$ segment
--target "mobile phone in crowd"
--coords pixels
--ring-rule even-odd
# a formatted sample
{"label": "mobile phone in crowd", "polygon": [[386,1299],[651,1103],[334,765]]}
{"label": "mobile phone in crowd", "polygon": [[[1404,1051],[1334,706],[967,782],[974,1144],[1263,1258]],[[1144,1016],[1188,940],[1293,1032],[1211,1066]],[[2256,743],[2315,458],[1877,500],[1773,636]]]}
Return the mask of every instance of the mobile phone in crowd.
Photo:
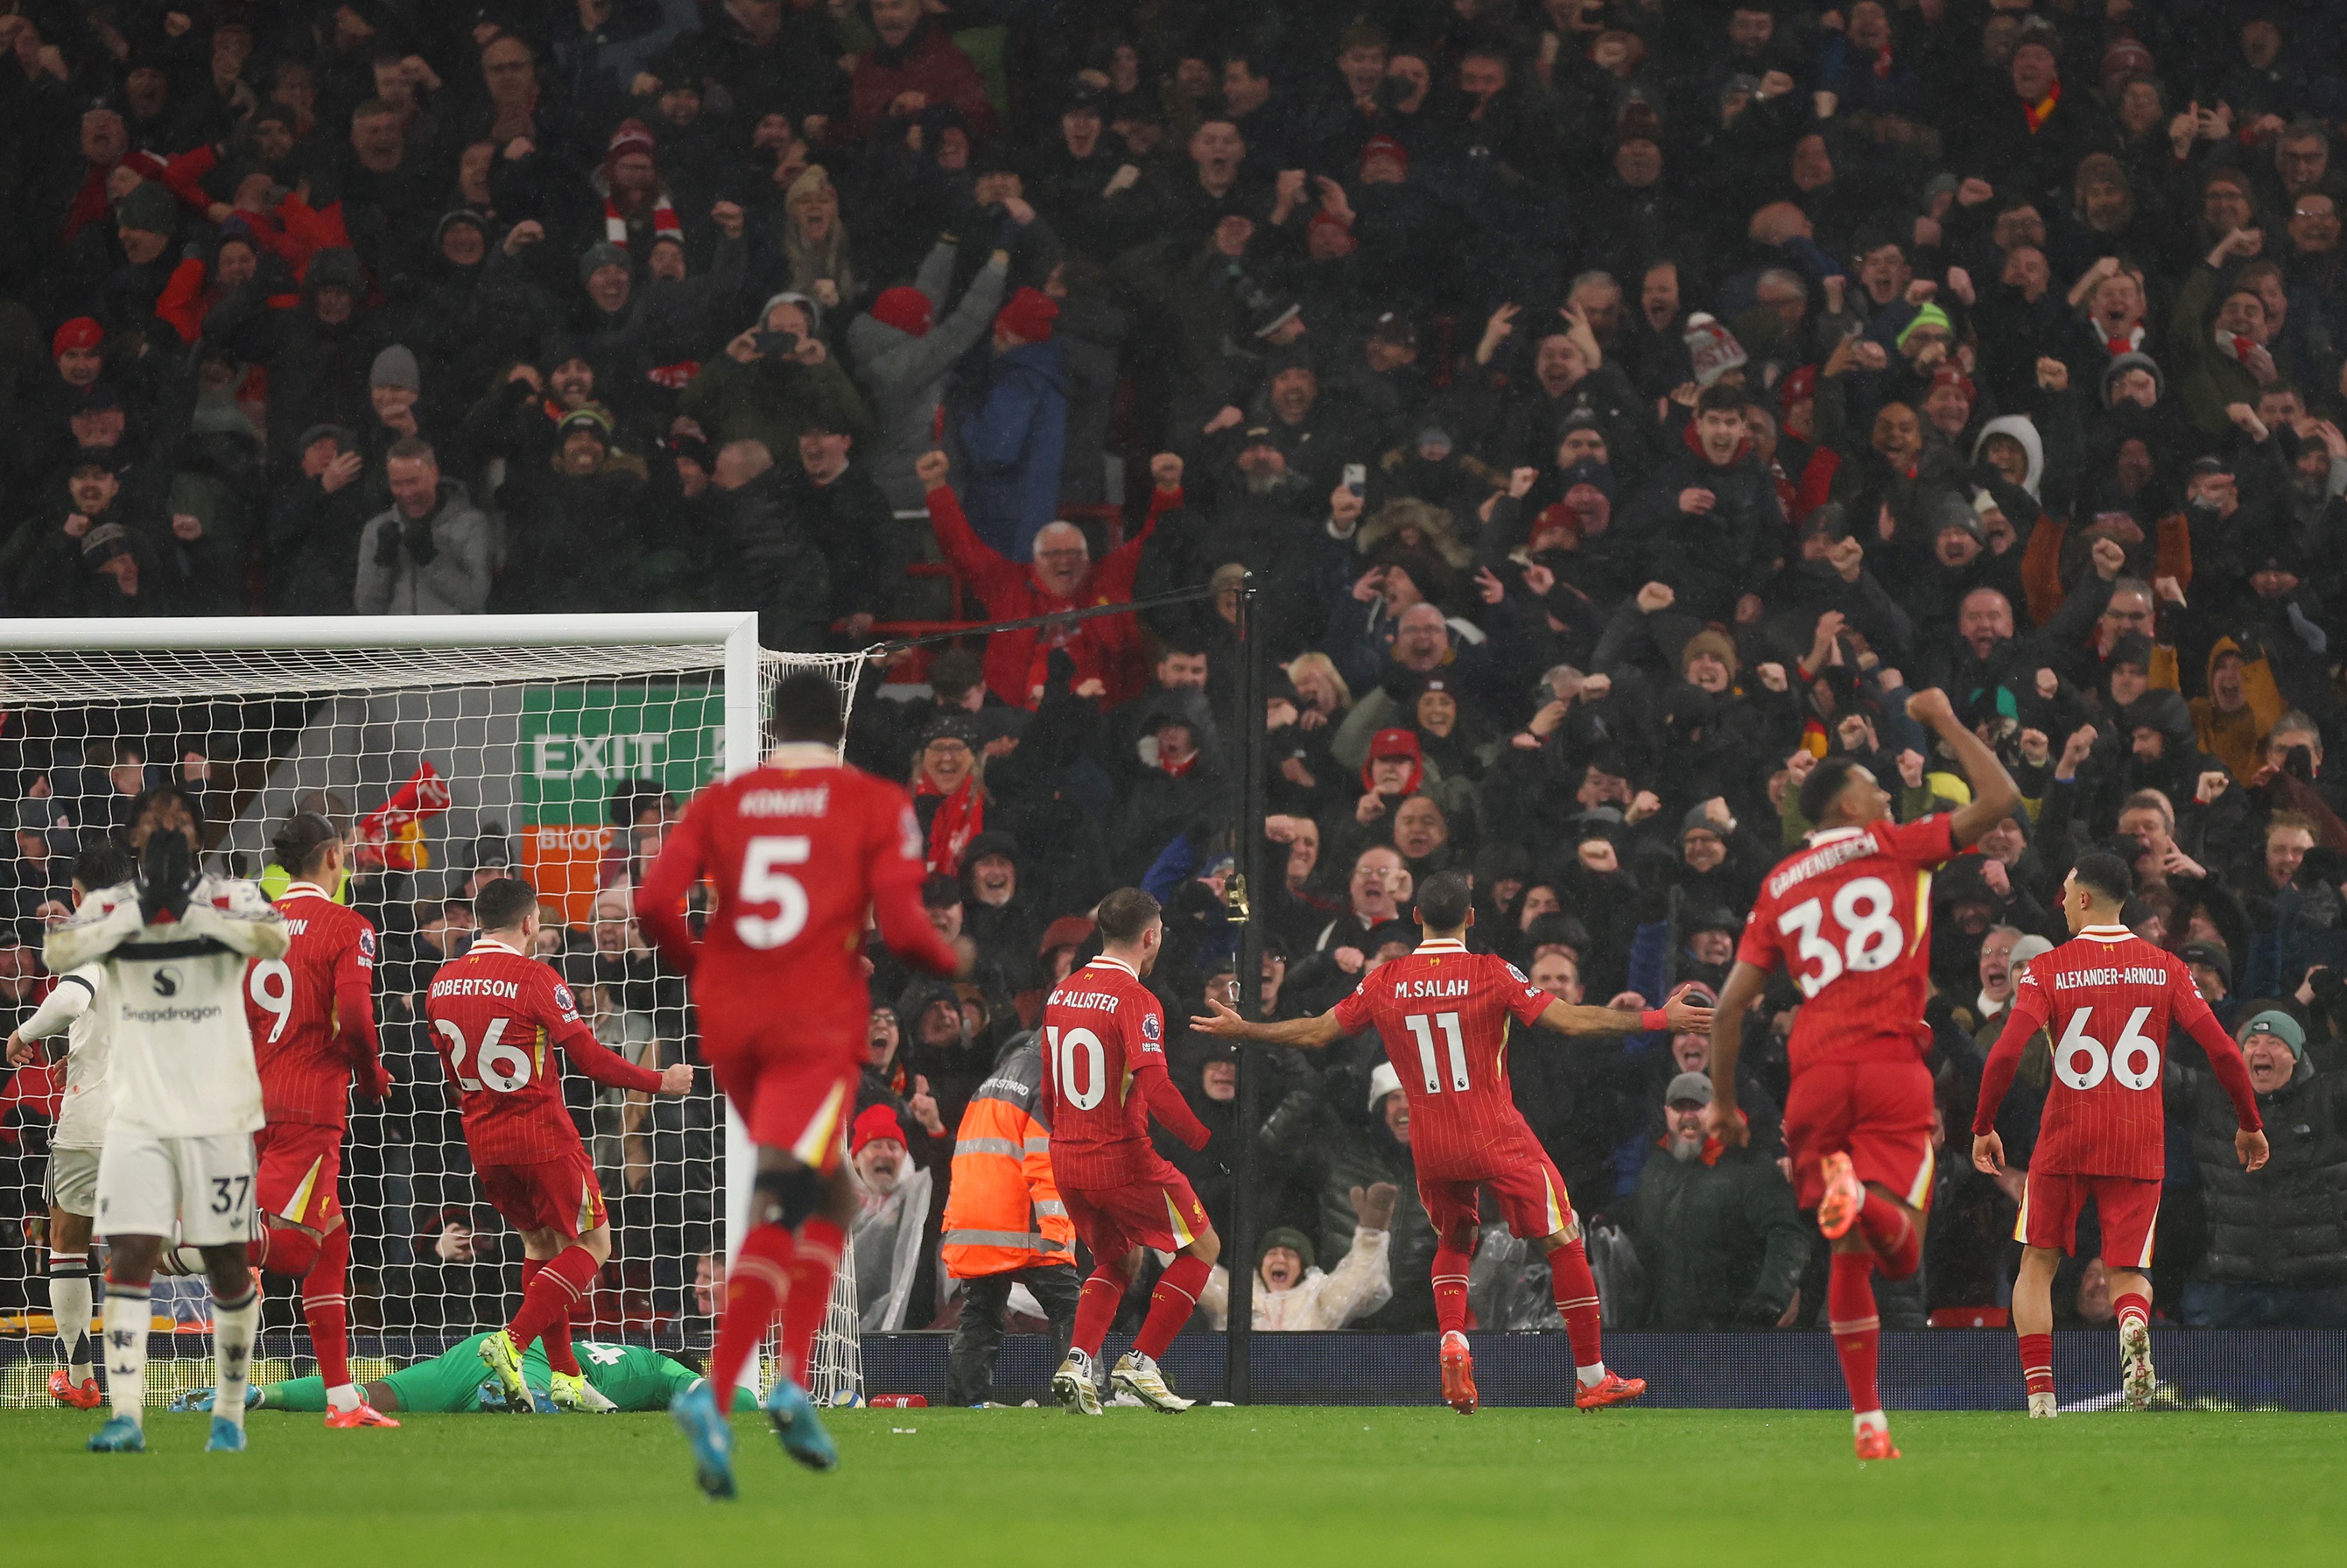
{"label": "mobile phone in crowd", "polygon": [[1366,466],[1358,463],[1347,464],[1342,470],[1342,484],[1357,497],[1364,495],[1366,484]]}

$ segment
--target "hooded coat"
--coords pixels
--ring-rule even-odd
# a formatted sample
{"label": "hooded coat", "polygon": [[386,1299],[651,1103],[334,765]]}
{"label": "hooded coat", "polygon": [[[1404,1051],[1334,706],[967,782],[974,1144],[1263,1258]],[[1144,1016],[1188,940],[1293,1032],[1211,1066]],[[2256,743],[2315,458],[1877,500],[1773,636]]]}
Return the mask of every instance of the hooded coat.
{"label": "hooded coat", "polygon": [[[989,259],[950,313],[919,337],[866,313],[856,315],[846,330],[848,354],[866,391],[879,431],[866,461],[893,508],[914,510],[923,506],[923,488],[914,473],[915,460],[932,446],[937,411],[954,364],[984,336],[1006,293],[1008,267]],[[942,241],[930,251],[912,285],[935,305],[945,299],[958,247]]]}
{"label": "hooded coat", "polygon": [[2289,1083],[2256,1097],[2271,1152],[2269,1164],[2255,1173],[2242,1171],[2233,1145],[2239,1122],[2230,1101],[2209,1070],[2171,1064],[2166,1090],[2169,1112],[2188,1129],[2207,1208],[2208,1242],[2194,1277],[2227,1283],[2311,1286],[2347,1284],[2347,1212],[2339,1195],[2347,1192],[2347,1074],[2317,1071],[2302,1055]]}
{"label": "hooded coat", "polygon": [[985,390],[957,425],[969,470],[963,487],[965,507],[978,533],[1012,559],[1030,559],[1035,535],[1057,517],[1060,482],[1064,463],[1068,406],[1065,343],[1055,339],[1019,344],[994,354],[988,363]]}
{"label": "hooded coat", "polygon": [[426,519],[410,519],[394,504],[369,520],[361,535],[354,607],[360,614],[477,614],[486,610],[492,581],[492,538],[490,520],[476,507],[463,483],[444,477],[440,482],[438,506]]}

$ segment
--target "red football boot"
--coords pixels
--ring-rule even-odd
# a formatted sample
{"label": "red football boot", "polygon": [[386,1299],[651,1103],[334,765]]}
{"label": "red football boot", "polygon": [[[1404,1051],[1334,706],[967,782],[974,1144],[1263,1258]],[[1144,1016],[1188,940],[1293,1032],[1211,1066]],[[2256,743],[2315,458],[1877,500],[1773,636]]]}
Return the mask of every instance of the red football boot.
{"label": "red football boot", "polygon": [[374,1409],[363,1399],[355,1408],[347,1411],[330,1409],[325,1414],[323,1424],[329,1429],[348,1430],[368,1427],[398,1428],[402,1423]]}
{"label": "red football boot", "polygon": [[1643,1395],[1647,1386],[1644,1378],[1624,1378],[1609,1369],[1596,1385],[1575,1385],[1574,1402],[1576,1409],[1592,1409],[1627,1402]]}
{"label": "red football boot", "polygon": [[1444,1334],[1441,1340],[1440,1361],[1443,1399],[1457,1413],[1471,1416],[1478,1409],[1478,1394],[1474,1380],[1471,1352],[1465,1335],[1454,1330]]}
{"label": "red football boot", "polygon": [[1892,1443],[1886,1427],[1860,1427],[1855,1433],[1854,1443],[1856,1457],[1861,1461],[1878,1460],[1895,1460],[1901,1457],[1901,1452]]}
{"label": "red football boot", "polygon": [[85,1378],[77,1387],[72,1382],[67,1369],[59,1367],[50,1374],[47,1383],[47,1390],[53,1400],[65,1407],[83,1410],[96,1409],[103,1400],[104,1397],[95,1378]]}

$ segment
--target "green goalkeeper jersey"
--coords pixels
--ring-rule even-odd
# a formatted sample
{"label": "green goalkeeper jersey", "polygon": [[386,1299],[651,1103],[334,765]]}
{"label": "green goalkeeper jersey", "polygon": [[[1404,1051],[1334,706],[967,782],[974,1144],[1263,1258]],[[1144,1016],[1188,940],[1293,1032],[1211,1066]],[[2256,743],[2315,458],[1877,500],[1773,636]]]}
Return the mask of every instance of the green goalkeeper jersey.
{"label": "green goalkeeper jersey", "polygon": [[[699,1372],[656,1350],[617,1343],[577,1341],[573,1347],[586,1380],[624,1412],[665,1411],[675,1396],[702,1379]],[[479,1347],[488,1335],[481,1334],[458,1342],[439,1356],[391,1373],[383,1380],[394,1391],[401,1412],[461,1413],[504,1409],[502,1396],[480,1358]],[[262,1408],[319,1413],[327,1408],[323,1378],[311,1377],[262,1387]],[[534,1342],[523,1356],[524,1378],[535,1395],[545,1396],[551,1381],[542,1348]],[[756,1408],[749,1390],[739,1389],[734,1401],[736,1410]]]}

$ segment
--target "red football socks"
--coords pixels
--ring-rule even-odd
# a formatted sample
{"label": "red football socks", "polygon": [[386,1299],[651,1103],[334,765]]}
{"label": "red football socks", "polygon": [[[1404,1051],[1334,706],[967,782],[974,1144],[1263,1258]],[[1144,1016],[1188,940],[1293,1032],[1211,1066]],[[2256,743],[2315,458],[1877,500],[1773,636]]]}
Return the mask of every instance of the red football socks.
{"label": "red football socks", "polygon": [[2150,1313],[2150,1301],[2139,1293],[2128,1292],[2115,1296],[2114,1304],[2118,1326],[2123,1329],[2128,1326],[2130,1319],[2142,1323],[2147,1327]]}
{"label": "red football socks", "polygon": [[518,1349],[526,1349],[531,1342],[550,1337],[559,1327],[563,1343],[568,1343],[567,1319],[572,1308],[586,1296],[600,1266],[585,1246],[573,1245],[545,1264],[525,1290],[522,1305],[507,1329]]}
{"label": "red football socks", "polygon": [[729,1269],[725,1299],[711,1358],[709,1378],[723,1404],[727,1391],[740,1384],[742,1370],[750,1363],[792,1286],[790,1266],[797,1246],[792,1234],[776,1225],[761,1224],[752,1228]]}
{"label": "red football socks", "polygon": [[2051,1333],[2025,1334],[2017,1335],[2020,1359],[2028,1394],[2054,1395],[2055,1389],[2051,1364],[2052,1351]]}
{"label": "red football socks", "polygon": [[1881,1410],[1878,1381],[1879,1319],[1870,1276],[1876,1261],[1870,1252],[1836,1252],[1831,1256],[1827,1294],[1829,1320],[1855,1413],[1863,1415]]}
{"label": "red football socks", "polygon": [[302,1306],[319,1375],[329,1390],[351,1384],[348,1358],[348,1316],[345,1284],[352,1246],[347,1225],[338,1225],[319,1241],[316,1262],[302,1280]]}
{"label": "red football socks", "polygon": [[1097,1357],[1109,1327],[1131,1283],[1129,1276],[1112,1264],[1101,1263],[1081,1286],[1073,1325],[1071,1348],[1080,1350],[1089,1357]]}
{"label": "red football socks", "polygon": [[1579,1238],[1549,1253],[1554,1298],[1566,1326],[1577,1369],[1603,1367],[1601,1314],[1598,1289],[1587,1259],[1583,1242]]}
{"label": "red football socks", "polygon": [[790,1271],[790,1291],[784,1304],[780,1352],[785,1370],[803,1384],[806,1381],[813,1347],[829,1306],[832,1284],[846,1244],[845,1229],[826,1218],[816,1216],[804,1221],[799,1228]]}
{"label": "red football socks", "polygon": [[1472,1254],[1472,1239],[1466,1250],[1453,1247],[1447,1237],[1439,1237],[1431,1266],[1432,1291],[1440,1332],[1466,1331],[1470,1317],[1468,1283]]}
{"label": "red football socks", "polygon": [[1906,1207],[1869,1188],[1856,1223],[1878,1260],[1884,1278],[1901,1281],[1912,1276],[1920,1264],[1921,1237]]}
{"label": "red football socks", "polygon": [[1178,1254],[1164,1271],[1153,1292],[1150,1310],[1133,1345],[1133,1353],[1153,1358],[1168,1346],[1188,1320],[1211,1271],[1211,1266],[1192,1254]]}
{"label": "red football socks", "polygon": [[[321,1239],[297,1228],[282,1225],[267,1225],[247,1243],[248,1262],[271,1273],[291,1277],[306,1277],[321,1254]],[[347,1226],[338,1226],[335,1233],[346,1235]]]}

